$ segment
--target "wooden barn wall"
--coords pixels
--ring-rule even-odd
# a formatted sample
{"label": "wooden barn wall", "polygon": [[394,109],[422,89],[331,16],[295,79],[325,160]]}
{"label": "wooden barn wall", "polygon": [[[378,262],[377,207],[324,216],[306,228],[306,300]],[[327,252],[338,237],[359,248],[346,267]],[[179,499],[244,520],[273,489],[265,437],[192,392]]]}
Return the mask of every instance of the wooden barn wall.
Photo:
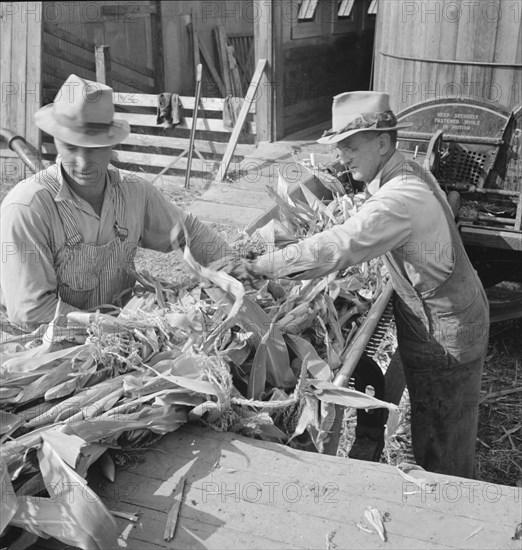
{"label": "wooden barn wall", "polygon": [[[111,56],[127,60],[137,65],[157,71],[161,78],[163,67],[157,67],[157,54],[161,46],[156,40],[161,38],[161,33],[155,32],[155,18],[159,16],[159,2],[142,1],[124,2],[107,1],[73,2],[43,2],[43,19],[45,23],[67,32],[79,39],[92,45],[92,51],[71,44],[44,31],[44,42],[43,59],[46,88],[57,89],[72,71],[84,78],[96,80],[94,67],[88,68],[89,64],[94,63],[94,45],[109,45]],[[134,71],[115,65],[111,68],[121,74],[121,79],[113,79],[113,88],[120,91],[151,92],[139,85],[140,76],[135,86],[131,83],[137,79]],[[49,52],[49,47],[66,52],[61,59]],[[144,85],[155,85],[151,79],[142,78]],[[74,56],[79,57],[83,62],[75,63]],[[68,54],[72,55],[73,59],[67,59]]]}
{"label": "wooden barn wall", "polygon": [[384,1],[379,2],[375,41],[375,68],[374,89],[390,93],[393,110],[398,112],[411,105],[426,100],[453,97],[483,101],[511,109],[522,102],[522,0],[489,0],[485,2],[469,2],[465,0],[454,0],[448,3],[437,0],[404,0]]}
{"label": "wooden barn wall", "polygon": [[[195,85],[194,56],[194,50],[191,37],[187,29],[187,24],[190,20],[197,32],[199,40],[203,43],[213,60],[214,65],[220,74],[214,31],[220,25],[224,27],[227,33],[237,33],[254,34],[255,13],[253,7],[253,0],[236,0],[204,1],[161,1],[163,45],[165,73],[165,83],[166,91],[187,95],[194,95]],[[202,97],[222,97],[217,87],[210,77],[208,71],[204,65],[202,85]]]}
{"label": "wooden barn wall", "polygon": [[[340,3],[335,0],[319,0],[316,13],[316,30],[309,24],[309,28],[301,31],[300,27],[308,24],[297,21],[297,6],[283,10],[282,46],[284,130],[285,135],[330,119],[333,95],[347,91],[370,89],[375,16],[367,13],[369,4],[368,0],[355,0],[351,20],[337,20],[337,10]],[[318,36],[305,36],[312,33]]]}
{"label": "wooden barn wall", "polygon": [[[33,121],[34,112],[40,107],[41,87],[41,58],[40,54],[41,44],[41,4],[37,2],[23,2],[11,3],[1,2],[0,7],[0,79],[1,91],[0,114],[1,126],[23,137],[35,147],[39,147],[39,133]],[[10,150],[2,140],[0,144],[0,176],[3,182],[17,181],[25,177],[25,169],[17,155]]]}

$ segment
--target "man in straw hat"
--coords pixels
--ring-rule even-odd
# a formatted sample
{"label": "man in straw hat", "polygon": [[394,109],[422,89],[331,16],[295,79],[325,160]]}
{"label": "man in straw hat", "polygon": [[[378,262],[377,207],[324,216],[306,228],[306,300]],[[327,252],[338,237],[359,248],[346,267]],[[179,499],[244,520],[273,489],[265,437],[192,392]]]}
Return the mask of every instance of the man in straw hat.
{"label": "man in straw hat", "polygon": [[123,303],[134,283],[134,258],[138,246],[164,252],[185,246],[184,227],[190,239],[191,252],[199,262],[205,265],[227,250],[225,243],[215,232],[170,202],[155,187],[135,176],[122,178],[118,169],[109,165],[113,146],[123,141],[130,133],[128,122],[114,119],[113,91],[110,87],[71,75],[59,91],[54,102],[38,110],[34,117],[38,127],[53,136],[58,154],[56,164],[17,184],[3,201],[1,209],[1,233],[3,256],[1,276],[1,298],[10,322],[29,328],[52,320],[57,310],[63,314],[76,310],[87,310],[101,305]]}
{"label": "man in straw hat", "polygon": [[312,279],[384,255],[394,288],[394,306],[399,350],[403,364],[412,408],[411,420],[413,450],[418,464],[431,471],[468,477],[473,477],[481,374],[488,343],[489,317],[487,300],[481,283],[465,252],[446,197],[433,177],[423,172],[417,164],[407,161],[396,148],[396,132],[401,126],[390,109],[388,94],[376,92],[349,92],[333,97],[333,126],[318,143],[333,144],[355,180],[366,182],[369,197],[356,214],[342,224],[253,261],[230,262],[223,269],[242,278],[281,277]]}

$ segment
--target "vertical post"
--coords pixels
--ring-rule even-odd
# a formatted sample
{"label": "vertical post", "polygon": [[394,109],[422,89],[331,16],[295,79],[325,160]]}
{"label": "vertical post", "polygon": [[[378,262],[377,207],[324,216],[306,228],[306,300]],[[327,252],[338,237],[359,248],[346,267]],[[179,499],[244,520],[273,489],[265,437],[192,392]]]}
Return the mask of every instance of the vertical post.
{"label": "vertical post", "polygon": [[162,1],[154,1],[154,7],[155,11],[151,14],[150,19],[152,42],[152,65],[155,73],[154,80],[154,87],[156,91],[161,91],[165,89],[165,62],[163,50],[163,36],[161,7]]}
{"label": "vertical post", "polygon": [[267,59],[267,66],[260,85],[260,92],[256,107],[256,124],[258,141],[273,141],[284,137],[284,104],[283,100],[284,68],[282,46],[285,27],[289,23],[283,16],[283,3],[279,0],[254,0],[258,5],[258,9],[254,12],[260,15],[256,19],[254,34],[255,60]]}
{"label": "vertical post", "polygon": [[257,0],[253,0],[258,9],[254,12],[260,15],[256,18],[254,34],[255,48],[255,59],[266,59],[267,63],[264,73],[261,78],[260,83],[260,91],[259,98],[256,105],[256,126],[257,140],[271,142],[274,138],[272,125],[273,125],[274,102],[273,83],[273,46],[274,42],[273,37],[273,14],[274,0],[265,1]]}
{"label": "vertical post", "polygon": [[[38,127],[34,123],[34,113],[39,109],[42,104],[42,75],[43,41],[42,2],[37,2],[33,4],[36,12],[36,17],[27,17],[27,59],[26,80],[25,103],[25,132],[22,134],[30,144],[36,147],[40,153],[41,139],[41,133]],[[1,124],[6,123],[5,118]],[[22,106],[24,103],[24,99],[22,99]],[[13,46],[15,42],[13,39]]]}
{"label": "vertical post", "polygon": [[111,66],[110,59],[110,47],[106,45],[95,45],[95,50],[96,81],[102,84],[112,87]]}

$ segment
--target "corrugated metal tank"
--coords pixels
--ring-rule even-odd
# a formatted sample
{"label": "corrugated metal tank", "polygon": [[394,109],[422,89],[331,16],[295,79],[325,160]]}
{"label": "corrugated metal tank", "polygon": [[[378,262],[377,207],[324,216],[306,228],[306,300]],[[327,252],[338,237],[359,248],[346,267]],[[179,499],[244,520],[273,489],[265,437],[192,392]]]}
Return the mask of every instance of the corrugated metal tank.
{"label": "corrugated metal tank", "polygon": [[392,109],[396,112],[421,101],[451,97],[484,101],[510,110],[522,103],[522,0],[379,0],[374,51],[374,90],[389,92],[391,99]]}

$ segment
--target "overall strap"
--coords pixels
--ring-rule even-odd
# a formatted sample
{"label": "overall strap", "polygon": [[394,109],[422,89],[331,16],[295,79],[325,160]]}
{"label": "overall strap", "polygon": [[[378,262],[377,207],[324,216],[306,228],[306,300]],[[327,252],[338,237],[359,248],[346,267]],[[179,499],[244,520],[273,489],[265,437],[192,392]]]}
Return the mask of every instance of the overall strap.
{"label": "overall strap", "polygon": [[108,169],[111,186],[111,193],[114,201],[116,218],[115,227],[118,237],[123,241],[128,237],[128,229],[127,225],[125,204],[121,187],[120,171],[110,165]]}
{"label": "overall strap", "polygon": [[[61,218],[67,241],[66,240],[66,245],[72,246],[77,244],[83,242],[83,238],[76,222],[71,208],[67,201],[54,201],[57,207]],[[60,189],[60,184],[56,179],[49,175],[42,173],[41,175],[40,182],[51,194],[54,200]]]}

